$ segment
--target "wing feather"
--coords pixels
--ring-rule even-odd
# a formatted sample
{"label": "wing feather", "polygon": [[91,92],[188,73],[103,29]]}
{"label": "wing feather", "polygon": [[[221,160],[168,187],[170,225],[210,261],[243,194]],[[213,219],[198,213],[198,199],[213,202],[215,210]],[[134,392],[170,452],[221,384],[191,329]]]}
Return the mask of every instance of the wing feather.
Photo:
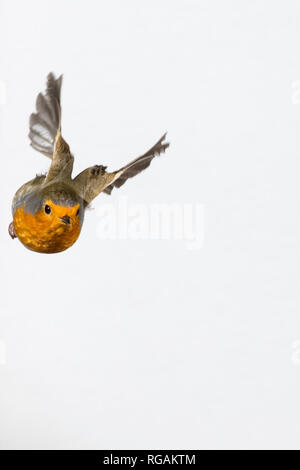
{"label": "wing feather", "polygon": [[153,159],[154,158],[164,152],[169,147],[169,143],[164,142],[167,134],[166,133],[156,142],[157,143],[143,155],[134,160],[116,172],[116,179],[109,185],[105,188],[103,192],[107,194],[111,194],[112,190],[116,187],[117,188],[121,187],[128,179],[135,176],[149,167]]}
{"label": "wing feather", "polygon": [[110,195],[114,187],[121,187],[128,179],[133,177],[145,169],[150,165],[153,158],[165,151],[169,144],[169,143],[164,142],[166,135],[165,133],[154,146],[143,155],[132,161],[129,164],[114,172],[106,172],[106,167],[100,165],[96,165],[86,169],[76,176],[72,182],[74,188],[80,195],[87,205],[100,193],[103,192]]}
{"label": "wing feather", "polygon": [[50,158],[53,156],[55,139],[57,133],[61,127],[61,109],[60,98],[62,82],[62,76],[56,79],[53,73],[48,73],[46,90],[45,94],[39,93],[36,102],[36,113],[32,113],[30,117],[29,124],[30,131],[29,134],[29,138],[31,142],[31,146],[36,150],[44,154]]}

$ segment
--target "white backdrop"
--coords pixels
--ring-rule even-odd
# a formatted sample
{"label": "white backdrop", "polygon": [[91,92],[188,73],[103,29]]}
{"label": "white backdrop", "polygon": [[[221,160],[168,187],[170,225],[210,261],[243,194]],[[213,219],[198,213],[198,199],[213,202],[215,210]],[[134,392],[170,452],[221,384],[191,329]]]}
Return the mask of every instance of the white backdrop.
{"label": "white backdrop", "polygon": [[[0,448],[87,448],[108,449],[153,448],[300,448],[299,380],[300,376],[299,218],[300,122],[300,6],[298,1],[137,0],[77,1],[0,0],[0,143],[2,178],[1,190],[0,403]],[[7,235],[11,201],[18,186],[46,169],[49,161],[28,146],[28,116],[34,109],[36,94],[44,88],[48,71],[64,74],[62,97],[63,111],[63,133],[76,157],[75,172],[98,162],[113,170],[145,151],[167,130],[171,146],[167,153],[155,161],[148,170],[108,196],[100,195],[87,214],[80,240],[69,251],[51,256],[31,252]],[[109,203],[114,209],[125,196],[128,204],[141,204],[146,211],[153,203],[204,208],[204,218],[200,224],[205,235],[201,249],[189,249],[185,240],[164,240],[100,239],[101,205]]]}

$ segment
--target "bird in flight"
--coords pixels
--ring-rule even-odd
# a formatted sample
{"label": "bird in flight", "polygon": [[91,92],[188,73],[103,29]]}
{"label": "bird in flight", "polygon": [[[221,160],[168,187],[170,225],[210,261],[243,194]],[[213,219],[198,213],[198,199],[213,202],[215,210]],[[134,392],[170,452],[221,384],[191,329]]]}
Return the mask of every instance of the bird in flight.
{"label": "bird in flight", "polygon": [[72,246],[78,238],[83,224],[85,210],[94,198],[103,192],[110,195],[113,189],[121,187],[126,181],[149,167],[153,158],[163,153],[170,144],[165,141],[166,133],[162,136],[154,146],[144,154],[116,171],[110,172],[106,171],[107,167],[102,165],[95,165],[86,169],[73,178],[72,174],[74,159],[69,146],[62,136],[61,131],[61,102],[60,98],[62,81],[62,76],[56,78],[52,72],[47,77],[46,92],[38,94],[36,102],[36,112],[30,115],[30,129],[29,136],[32,147],[50,159],[51,163],[47,174],[37,176],[20,187],[13,198],[12,207],[13,220],[9,226],[9,233],[12,238],[18,238],[23,245],[31,250],[42,253],[55,253],[63,251]]}

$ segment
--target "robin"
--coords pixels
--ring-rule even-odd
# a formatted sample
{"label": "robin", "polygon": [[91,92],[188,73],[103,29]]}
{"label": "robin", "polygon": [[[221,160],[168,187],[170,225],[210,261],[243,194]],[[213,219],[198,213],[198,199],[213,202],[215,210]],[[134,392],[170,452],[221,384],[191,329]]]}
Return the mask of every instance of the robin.
{"label": "robin", "polygon": [[12,206],[13,220],[9,226],[9,233],[12,238],[18,238],[24,246],[31,250],[42,253],[55,253],[63,251],[72,246],[78,238],[83,224],[85,210],[92,200],[102,192],[110,195],[114,188],[120,188],[128,179],[133,177],[148,167],[154,157],[164,152],[169,145],[165,140],[166,134],[147,152],[116,171],[112,172],[106,171],[107,166],[99,165],[89,167],[72,179],[72,173],[74,158],[67,143],[61,135],[61,106],[60,99],[62,80],[62,76],[56,79],[52,72],[47,76],[47,85],[45,94],[40,93],[37,97],[36,104],[36,112],[30,115],[30,130],[29,137],[33,148],[52,160],[47,174],[37,176],[19,188],[13,199]]}

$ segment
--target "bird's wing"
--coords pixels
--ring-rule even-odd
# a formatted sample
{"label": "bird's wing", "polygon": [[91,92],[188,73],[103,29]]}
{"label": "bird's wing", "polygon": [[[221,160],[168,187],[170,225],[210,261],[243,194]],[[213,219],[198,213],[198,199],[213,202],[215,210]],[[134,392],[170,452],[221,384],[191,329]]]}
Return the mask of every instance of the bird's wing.
{"label": "bird's wing", "polygon": [[39,93],[36,100],[36,113],[32,113],[29,120],[29,125],[30,129],[29,136],[31,142],[31,146],[36,150],[42,153],[52,159],[54,148],[54,143],[57,131],[60,127],[61,114],[60,99],[62,80],[62,75],[57,80],[53,74],[54,73],[50,73],[47,78],[46,92],[44,94]]}
{"label": "bird's wing", "polygon": [[100,166],[96,166],[88,168],[79,174],[73,181],[75,188],[88,205],[99,193],[104,192],[107,194],[111,194],[113,188],[122,186],[128,179],[137,175],[149,166],[153,158],[164,152],[169,145],[169,143],[165,142],[166,135],[165,133],[154,146],[143,155],[139,157],[117,171],[110,173],[105,171],[107,167]]}
{"label": "bird's wing", "polygon": [[46,91],[44,94],[40,93],[37,97],[36,104],[36,113],[31,114],[29,123],[30,127],[29,137],[33,148],[52,159],[51,167],[45,180],[46,183],[60,175],[64,176],[70,176],[73,168],[73,158],[68,145],[61,136],[61,102],[60,98],[62,82],[62,76],[56,79],[53,73],[48,73]]}

